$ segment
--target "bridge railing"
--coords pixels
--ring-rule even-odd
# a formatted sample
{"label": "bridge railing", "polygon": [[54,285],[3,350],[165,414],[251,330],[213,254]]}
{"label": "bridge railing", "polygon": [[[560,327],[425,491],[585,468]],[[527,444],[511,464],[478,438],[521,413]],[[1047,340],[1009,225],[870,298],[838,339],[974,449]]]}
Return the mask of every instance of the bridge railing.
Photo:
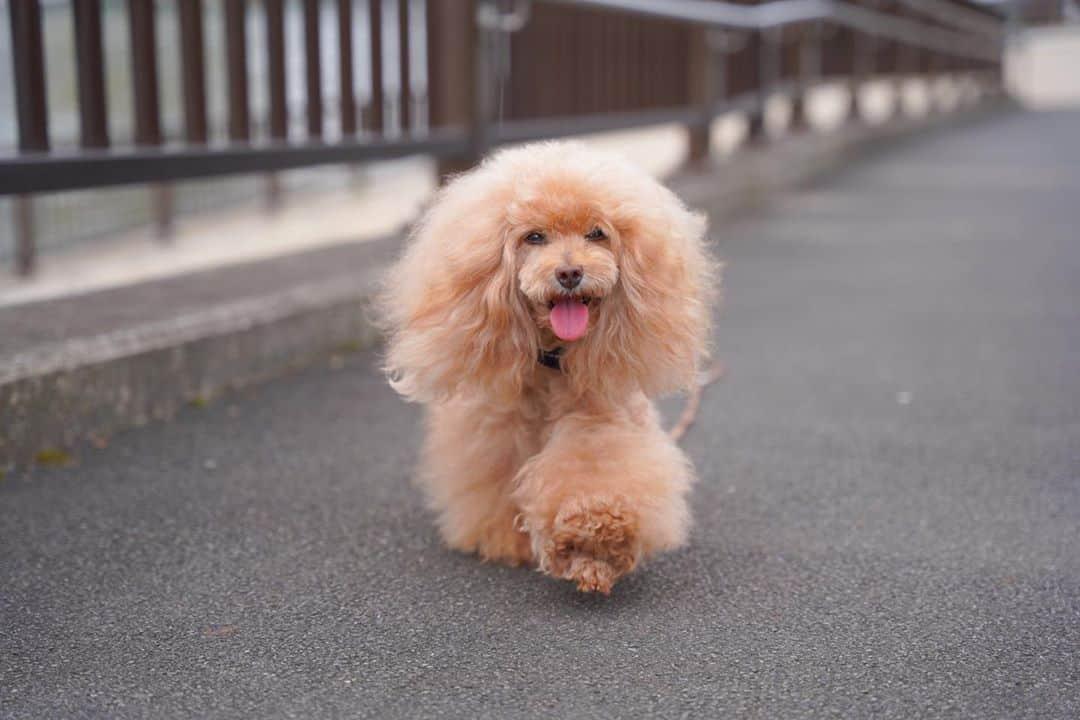
{"label": "bridge railing", "polygon": [[[51,147],[40,0],[9,0],[18,148],[0,159],[0,195],[16,196],[16,271],[28,275],[35,264],[32,199],[35,194],[138,183],[161,189],[174,181],[429,154],[439,158],[441,173],[465,168],[497,144],[667,122],[684,123],[690,136],[690,162],[702,162],[709,154],[709,123],[721,113],[739,109],[748,115],[751,142],[766,142],[765,105],[771,94],[784,93],[793,100],[790,128],[805,129],[805,97],[815,85],[841,79],[855,90],[870,77],[904,78],[965,72],[991,83],[999,83],[1005,27],[998,16],[960,0],[776,0],[755,4],[692,0],[387,0],[397,4],[396,66],[402,89],[410,87],[410,10],[421,8],[426,18],[427,123],[416,123],[416,98],[408,91],[398,93],[400,128],[385,128],[385,0],[301,0],[305,117],[301,132],[289,127],[286,61],[285,0],[223,0],[226,67],[207,67],[202,0],[177,0],[184,133],[179,141],[167,141],[163,133],[154,0],[127,0],[126,17],[130,43],[133,142],[118,145],[110,139],[100,0],[73,0],[80,145],[74,149]],[[252,119],[249,17],[261,13],[267,105],[265,118]],[[227,133],[222,139],[211,137],[207,109],[207,73],[226,75]],[[326,127],[322,61],[335,57],[339,121],[331,133]],[[355,12],[368,13],[368,42],[359,48],[353,30]],[[367,74],[368,100],[361,109],[356,93],[358,64]],[[336,33],[323,33],[324,3],[336,15]],[[855,122],[862,116],[858,92],[852,92],[849,116]]]}

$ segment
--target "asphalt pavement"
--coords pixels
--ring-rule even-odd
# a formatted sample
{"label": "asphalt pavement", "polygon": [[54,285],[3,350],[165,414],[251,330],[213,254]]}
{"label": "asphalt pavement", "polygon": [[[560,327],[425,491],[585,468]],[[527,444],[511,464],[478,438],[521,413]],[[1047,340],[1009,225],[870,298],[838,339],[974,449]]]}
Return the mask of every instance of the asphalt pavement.
{"label": "asphalt pavement", "polygon": [[324,717],[661,717],[1076,718],[1080,712],[1080,112],[1005,115],[909,142],[713,231],[719,254],[729,263],[715,351],[728,368],[723,381],[709,389],[684,445],[699,469],[692,543],[619,583],[611,597],[588,596],[528,570],[486,565],[442,548],[409,476],[419,440],[420,412],[391,393],[367,352],[189,409],[176,418],[77,449],[69,467],[42,468],[0,480],[0,718]]}

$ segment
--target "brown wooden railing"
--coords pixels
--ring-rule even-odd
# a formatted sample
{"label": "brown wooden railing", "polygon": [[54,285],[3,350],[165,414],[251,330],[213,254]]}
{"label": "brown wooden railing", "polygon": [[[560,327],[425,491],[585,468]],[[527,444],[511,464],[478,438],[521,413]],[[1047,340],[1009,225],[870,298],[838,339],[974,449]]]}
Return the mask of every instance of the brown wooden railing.
{"label": "brown wooden railing", "polygon": [[[160,221],[167,224],[169,208],[168,182],[239,173],[266,173],[319,164],[354,163],[417,154],[439,156],[442,172],[466,167],[496,144],[666,122],[682,122],[690,132],[690,161],[702,161],[709,153],[708,126],[716,115],[736,108],[749,114],[751,141],[764,142],[764,100],[779,91],[793,99],[792,129],[806,128],[803,99],[810,88],[825,79],[841,79],[855,87],[869,77],[968,72],[991,84],[999,80],[1004,27],[999,17],[961,0],[776,0],[759,4],[687,0],[427,0],[428,122],[419,132],[411,92],[400,92],[400,132],[389,134],[384,126],[383,0],[334,0],[337,36],[325,37],[320,31],[320,0],[294,0],[302,5],[306,122],[302,139],[290,130],[286,88],[285,0],[218,0],[224,5],[226,68],[206,67],[202,0],[176,0],[182,63],[183,140],[167,144],[163,135],[154,0],[126,0],[131,49],[134,144],[119,147],[109,138],[100,0],[73,0],[80,140],[77,150],[50,148],[40,0],[9,0],[18,134],[17,152],[0,157],[0,195],[16,195],[17,270],[30,273],[35,257],[31,201],[33,194],[132,183],[151,183],[157,190]],[[253,132],[245,18],[259,12],[265,24],[266,91],[269,99],[262,138]],[[323,43],[334,45],[339,71],[340,133],[331,138],[326,132],[321,64]],[[207,71],[226,74],[227,134],[221,142],[212,141],[207,114]],[[399,4],[398,65],[404,88],[410,87],[409,0],[387,0]],[[357,107],[353,59],[357,52],[370,72],[370,100],[364,108]],[[369,13],[371,42],[356,48],[352,18],[357,10]],[[858,93],[852,93],[851,119],[860,119]]]}

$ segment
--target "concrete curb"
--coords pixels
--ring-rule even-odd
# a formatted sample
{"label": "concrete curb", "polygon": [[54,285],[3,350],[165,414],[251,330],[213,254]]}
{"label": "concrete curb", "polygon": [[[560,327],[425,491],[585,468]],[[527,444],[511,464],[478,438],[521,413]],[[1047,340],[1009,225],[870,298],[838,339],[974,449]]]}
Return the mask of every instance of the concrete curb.
{"label": "concrete curb", "polygon": [[34,349],[15,358],[0,371],[0,468],[24,467],[37,462],[67,462],[67,451],[85,442],[102,443],[115,431],[170,417],[185,404],[202,404],[223,392],[284,374],[335,352],[351,352],[374,343],[378,337],[366,315],[366,301],[374,284],[373,273],[336,278],[325,284],[293,287],[271,296],[252,298],[154,323]]}
{"label": "concrete curb", "polygon": [[[100,444],[117,431],[170,417],[185,404],[201,404],[228,390],[279,376],[337,352],[353,351],[373,345],[379,337],[365,312],[379,268],[371,265],[364,272],[311,277],[280,290],[204,307],[161,320],[44,344],[0,360],[0,471],[46,463],[63,463],[86,442]],[[776,192],[811,182],[862,157],[931,130],[945,129],[1000,113],[1013,105],[998,99],[973,109],[919,119],[846,129],[832,134],[784,138],[758,152],[743,153],[699,171],[682,173],[668,182],[690,205],[711,208],[715,222],[763,203]]]}

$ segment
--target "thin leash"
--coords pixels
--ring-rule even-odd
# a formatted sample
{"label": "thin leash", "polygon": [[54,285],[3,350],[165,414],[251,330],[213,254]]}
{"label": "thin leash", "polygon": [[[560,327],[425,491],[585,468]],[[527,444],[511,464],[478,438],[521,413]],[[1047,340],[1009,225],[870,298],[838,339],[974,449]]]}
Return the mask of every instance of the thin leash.
{"label": "thin leash", "polygon": [[704,389],[723,377],[725,373],[725,366],[719,361],[714,361],[709,368],[700,374],[698,380],[689,393],[682,413],[675,425],[669,431],[669,435],[675,442],[679,442],[694,423],[696,419]]}

